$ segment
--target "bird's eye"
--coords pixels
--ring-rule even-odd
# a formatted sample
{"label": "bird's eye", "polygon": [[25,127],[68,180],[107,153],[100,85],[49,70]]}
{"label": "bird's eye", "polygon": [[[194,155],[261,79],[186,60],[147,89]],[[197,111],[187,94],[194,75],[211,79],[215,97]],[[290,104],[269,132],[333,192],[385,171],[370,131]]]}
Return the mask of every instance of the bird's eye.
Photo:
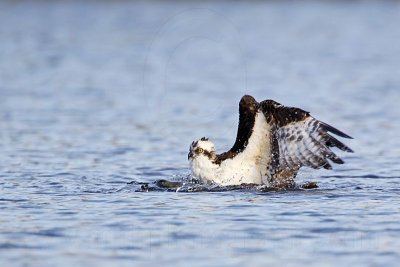
{"label": "bird's eye", "polygon": [[199,153],[203,153],[204,150],[202,148],[198,148],[197,151]]}

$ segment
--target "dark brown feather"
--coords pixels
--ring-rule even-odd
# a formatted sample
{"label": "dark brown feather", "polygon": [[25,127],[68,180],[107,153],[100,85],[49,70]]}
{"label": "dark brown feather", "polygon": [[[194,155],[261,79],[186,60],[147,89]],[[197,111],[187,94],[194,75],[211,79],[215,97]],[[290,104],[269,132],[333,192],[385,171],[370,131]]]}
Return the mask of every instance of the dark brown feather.
{"label": "dark brown feather", "polygon": [[290,123],[301,121],[309,116],[309,112],[303,110],[298,108],[292,107],[286,107],[273,100],[265,100],[259,103],[259,107],[264,113],[268,122],[274,121],[278,125],[276,126],[282,127]]}
{"label": "dark brown feather", "polygon": [[215,163],[219,164],[223,161],[227,159],[235,157],[239,153],[245,149],[248,143],[248,141],[252,133],[252,130],[254,126],[256,112],[257,114],[258,103],[252,96],[246,95],[241,98],[239,105],[239,122],[237,135],[236,140],[232,148],[228,151],[218,155],[216,157]]}

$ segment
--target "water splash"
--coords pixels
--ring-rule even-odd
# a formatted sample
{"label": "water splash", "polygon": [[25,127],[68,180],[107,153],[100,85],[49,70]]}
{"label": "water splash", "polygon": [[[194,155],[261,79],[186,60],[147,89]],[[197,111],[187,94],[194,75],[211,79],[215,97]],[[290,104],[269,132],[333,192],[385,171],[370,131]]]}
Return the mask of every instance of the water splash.
{"label": "water splash", "polygon": [[268,192],[275,191],[294,191],[314,189],[318,188],[317,182],[307,182],[299,184],[289,188],[275,187],[263,185],[251,184],[247,184],[224,186],[219,185],[215,184],[204,184],[193,178],[189,175],[180,181],[172,181],[161,179],[149,183],[143,182],[132,181],[127,184],[128,187],[135,187],[134,192],[148,192],[152,191],[169,192],[191,193],[192,192],[213,192],[236,191]]}

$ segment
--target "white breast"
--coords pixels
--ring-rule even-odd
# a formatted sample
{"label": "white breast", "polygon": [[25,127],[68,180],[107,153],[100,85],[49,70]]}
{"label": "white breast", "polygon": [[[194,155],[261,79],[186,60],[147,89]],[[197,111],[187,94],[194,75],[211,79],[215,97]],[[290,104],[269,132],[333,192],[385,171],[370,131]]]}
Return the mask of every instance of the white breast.
{"label": "white breast", "polygon": [[210,166],[206,168],[201,168],[206,166],[199,166],[207,164],[199,162],[195,164],[198,166],[192,166],[192,169],[195,175],[199,177],[205,182],[212,182],[223,185],[239,185],[245,183],[263,184],[263,180],[267,180],[264,178],[270,174],[267,171],[267,167],[270,163],[270,137],[269,139],[270,128],[266,121],[265,117],[262,112],[257,112],[255,119],[255,123],[252,134],[249,140],[247,147],[233,158],[224,160],[219,166],[214,164],[214,167]]}

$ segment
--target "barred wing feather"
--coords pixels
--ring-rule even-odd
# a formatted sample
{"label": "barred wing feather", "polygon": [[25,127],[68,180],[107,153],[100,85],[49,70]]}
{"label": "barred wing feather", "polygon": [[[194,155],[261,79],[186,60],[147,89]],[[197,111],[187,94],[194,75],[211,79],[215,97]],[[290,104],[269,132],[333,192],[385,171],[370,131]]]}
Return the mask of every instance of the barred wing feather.
{"label": "barred wing feather", "polygon": [[336,147],[343,151],[349,152],[353,152],[351,149],[330,134],[334,134],[344,138],[351,138],[351,137],[331,126],[315,119],[307,112],[298,108],[286,107],[272,100],[267,100],[260,103],[260,107],[264,113],[268,123],[273,126],[272,142],[273,144],[272,148],[273,162],[271,171],[273,176],[273,174],[283,170],[292,170],[296,172],[300,167],[305,166],[317,169],[319,168],[332,169],[329,160],[337,164],[344,164],[343,160],[338,157],[330,148]]}

